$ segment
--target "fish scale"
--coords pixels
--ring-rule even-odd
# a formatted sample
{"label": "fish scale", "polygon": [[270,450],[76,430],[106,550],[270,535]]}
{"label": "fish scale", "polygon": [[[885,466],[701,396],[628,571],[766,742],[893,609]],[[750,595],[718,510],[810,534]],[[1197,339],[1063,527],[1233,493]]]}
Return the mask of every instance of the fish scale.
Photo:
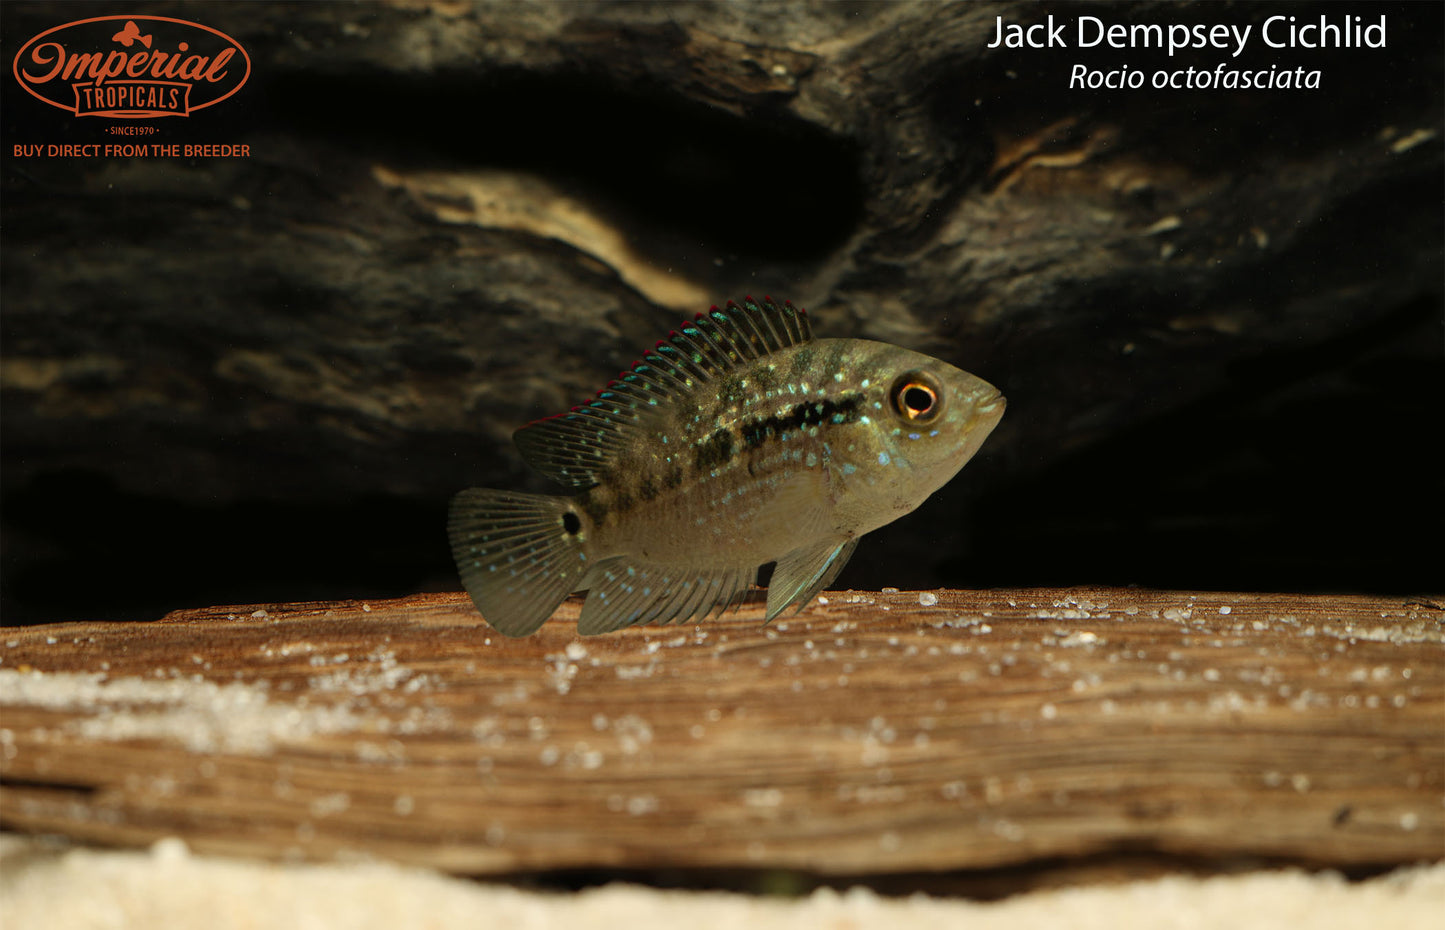
{"label": "fish scale", "polygon": [[723,611],[741,600],[762,564],[777,562],[768,596],[767,619],[803,605],[837,576],[862,535],[915,508],[967,462],[1003,415],[1004,399],[993,385],[937,359],[884,343],[850,339],[814,339],[806,313],[790,304],[749,299],[711,310],[673,332],[588,402],[520,429],[513,438],[527,462],[577,493],[559,497],[473,489],[458,494],[451,509],[448,532],[463,581],[485,620],[508,636],[533,633],[569,592],[587,590],[578,631],[596,634],[638,623],[678,622]]}

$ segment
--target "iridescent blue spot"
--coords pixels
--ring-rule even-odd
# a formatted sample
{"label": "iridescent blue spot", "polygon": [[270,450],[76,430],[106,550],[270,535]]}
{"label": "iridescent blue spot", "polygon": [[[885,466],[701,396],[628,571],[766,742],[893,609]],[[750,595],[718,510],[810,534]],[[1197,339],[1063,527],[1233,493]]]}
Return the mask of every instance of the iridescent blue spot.
{"label": "iridescent blue spot", "polygon": [[917,433],[909,433],[907,437],[911,440],[917,440],[921,438],[921,434]]}
{"label": "iridescent blue spot", "polygon": [[879,452],[877,459],[879,464],[887,466],[890,462],[889,455],[885,452]]}
{"label": "iridescent blue spot", "polygon": [[849,463],[844,465],[842,469],[844,476],[853,474],[856,470],[856,468],[853,464]]}

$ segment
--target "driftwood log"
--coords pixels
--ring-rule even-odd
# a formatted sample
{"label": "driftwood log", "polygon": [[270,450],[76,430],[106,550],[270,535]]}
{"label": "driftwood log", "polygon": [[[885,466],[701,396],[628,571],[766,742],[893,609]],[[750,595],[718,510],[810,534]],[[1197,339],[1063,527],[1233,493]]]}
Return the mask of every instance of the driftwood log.
{"label": "driftwood log", "polygon": [[1070,589],[978,592],[831,593],[796,617],[764,627],[756,604],[723,621],[578,639],[573,600],[533,638],[511,642],[489,631],[462,595],[183,611],[151,624],[78,623],[8,631],[0,657],[0,819],[7,830],[61,833],[88,842],[131,845],[176,835],[201,852],[280,858],[380,857],[472,874],[584,867],[789,868],[836,874],[973,868],[1112,852],[1273,858],[1351,868],[1439,858],[1444,852],[1445,613],[1439,603],[1377,598]]}

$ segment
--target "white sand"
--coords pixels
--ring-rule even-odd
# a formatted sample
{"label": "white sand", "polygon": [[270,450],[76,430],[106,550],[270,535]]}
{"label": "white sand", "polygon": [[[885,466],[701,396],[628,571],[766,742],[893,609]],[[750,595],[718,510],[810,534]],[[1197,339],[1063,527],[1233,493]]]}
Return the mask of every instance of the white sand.
{"label": "white sand", "polygon": [[164,930],[171,928],[320,930],[324,928],[542,930],[685,928],[689,930],[820,928],[832,930],[967,927],[982,930],[1027,930],[1032,927],[1113,930],[1136,927],[1164,930],[1283,928],[1374,928],[1438,930],[1445,926],[1445,863],[1402,870],[1376,880],[1351,885],[1335,875],[1274,872],[1206,879],[1168,878],[1116,886],[1037,892],[990,905],[932,898],[887,899],[860,888],[841,894],[824,889],[796,900],[713,893],[661,891],[620,884],[574,894],[544,894],[456,879],[430,872],[380,864],[282,865],[191,856],[179,840],[162,841],[147,853],[74,849],[57,852],[24,837],[0,836],[0,927],[4,930],[81,930],[85,928]]}

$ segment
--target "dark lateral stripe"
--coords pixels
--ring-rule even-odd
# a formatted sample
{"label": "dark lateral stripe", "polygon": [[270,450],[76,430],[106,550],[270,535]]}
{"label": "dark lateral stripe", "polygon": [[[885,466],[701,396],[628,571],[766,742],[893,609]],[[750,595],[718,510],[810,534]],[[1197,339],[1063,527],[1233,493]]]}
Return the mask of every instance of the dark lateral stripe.
{"label": "dark lateral stripe", "polygon": [[696,470],[700,473],[709,471],[727,462],[733,454],[735,445],[732,433],[729,429],[719,429],[698,445],[696,452]]}
{"label": "dark lateral stripe", "polygon": [[755,448],[777,435],[802,428],[826,424],[844,424],[857,422],[861,418],[864,399],[861,394],[848,394],[836,399],[806,402],[791,407],[785,413],[764,418],[745,421],[741,424],[740,433],[746,448]]}

